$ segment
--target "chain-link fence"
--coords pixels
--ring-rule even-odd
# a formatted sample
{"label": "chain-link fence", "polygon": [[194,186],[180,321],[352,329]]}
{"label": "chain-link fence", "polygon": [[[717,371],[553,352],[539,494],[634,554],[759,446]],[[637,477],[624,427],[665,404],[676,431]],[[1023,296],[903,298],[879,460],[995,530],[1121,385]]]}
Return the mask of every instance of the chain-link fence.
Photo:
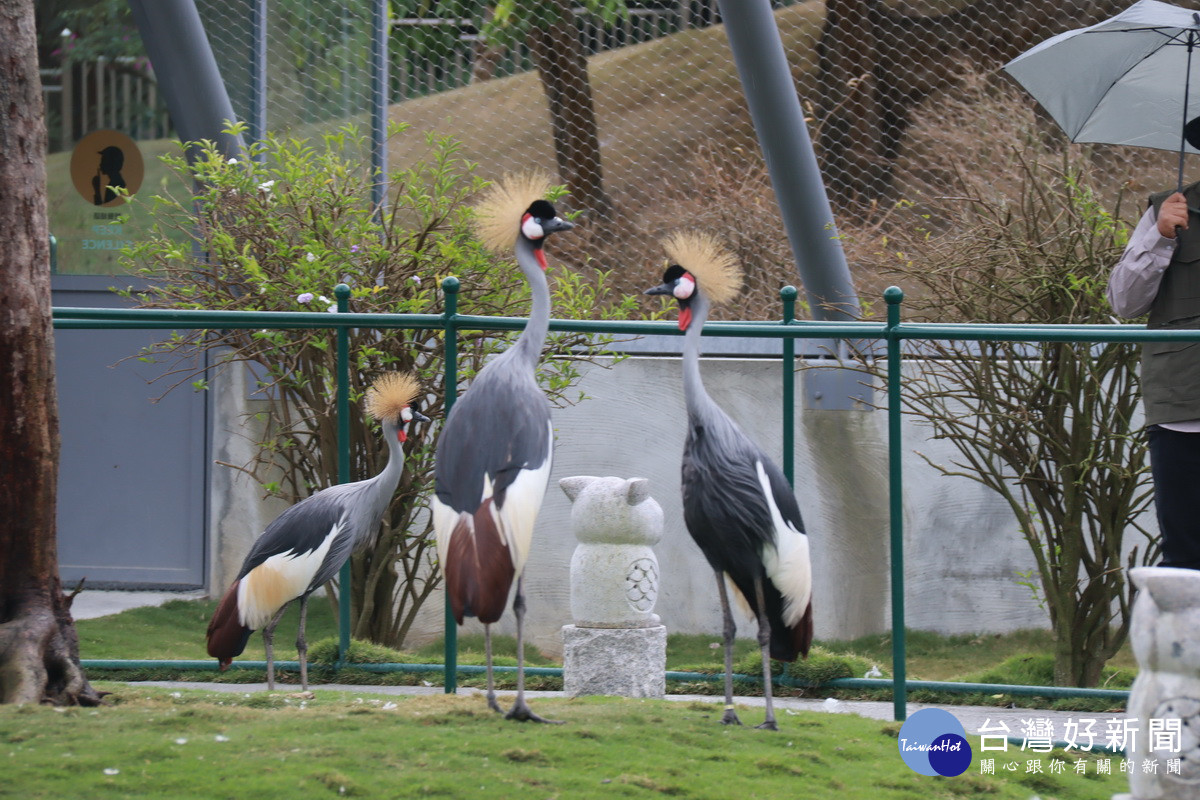
{"label": "chain-link fence", "polygon": [[[799,281],[715,0],[646,0],[627,2],[547,0],[513,4],[460,0],[428,3],[392,2],[388,44],[389,119],[409,126],[389,141],[389,161],[401,167],[424,157],[429,132],[452,136],[485,178],[516,170],[542,169],[555,174],[572,192],[562,205],[587,212],[577,234],[555,242],[555,255],[569,263],[617,270],[617,286],[633,293],[643,286],[662,231],[685,225],[707,226],[732,242],[749,270],[748,288],[733,317],[776,316],[778,287]],[[1013,184],[1012,151],[1038,129],[1054,149],[1052,124],[1037,121],[1032,102],[999,73],[999,65],[1049,35],[1095,22],[1124,8],[1123,0],[830,0],[774,3],[776,20],[860,294],[875,298],[889,279],[868,268],[890,224],[910,225],[892,215],[896,206],[963,191],[962,183],[996,192]],[[314,137],[349,122],[366,128],[370,117],[373,0],[322,3],[315,0],[197,1],[235,111],[247,120],[261,107],[268,131]],[[1112,174],[1108,186],[1156,189],[1168,182],[1169,161],[1125,160],[1094,147],[1087,156]]]}

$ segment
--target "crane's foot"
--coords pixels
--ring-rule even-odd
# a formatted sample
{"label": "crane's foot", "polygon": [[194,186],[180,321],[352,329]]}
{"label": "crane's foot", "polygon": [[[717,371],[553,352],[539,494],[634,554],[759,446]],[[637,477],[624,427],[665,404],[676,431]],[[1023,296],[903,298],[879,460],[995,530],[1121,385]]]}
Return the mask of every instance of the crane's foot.
{"label": "crane's foot", "polygon": [[776,720],[772,719],[764,722],[756,727],[756,729],[775,731],[779,730]]}
{"label": "crane's foot", "polygon": [[534,712],[522,701],[517,701],[504,718],[522,722],[531,722],[547,724],[564,724],[563,721],[545,719]]}
{"label": "crane's foot", "polygon": [[720,721],[721,725],[740,725],[742,724],[735,711],[733,708],[726,708],[726,709]]}
{"label": "crane's foot", "polygon": [[504,713],[502,708],[499,705],[494,695],[488,695],[487,700],[487,704],[489,708],[493,711],[497,713]]}

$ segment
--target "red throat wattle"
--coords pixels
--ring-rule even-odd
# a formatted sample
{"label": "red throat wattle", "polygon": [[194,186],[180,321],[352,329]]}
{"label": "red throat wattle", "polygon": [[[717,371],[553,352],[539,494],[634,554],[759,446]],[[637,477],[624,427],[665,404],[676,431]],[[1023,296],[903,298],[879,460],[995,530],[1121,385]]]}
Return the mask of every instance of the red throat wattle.
{"label": "red throat wattle", "polygon": [[543,250],[540,247],[535,250],[535,254],[538,262],[543,271],[547,270],[548,267],[545,255]]}
{"label": "red throat wattle", "polygon": [[686,332],[692,321],[692,313],[689,307],[681,307],[680,314],[678,320],[679,329]]}
{"label": "red throat wattle", "polygon": [[402,429],[397,431],[396,436],[398,442],[402,444],[406,442],[407,435],[405,430]]}

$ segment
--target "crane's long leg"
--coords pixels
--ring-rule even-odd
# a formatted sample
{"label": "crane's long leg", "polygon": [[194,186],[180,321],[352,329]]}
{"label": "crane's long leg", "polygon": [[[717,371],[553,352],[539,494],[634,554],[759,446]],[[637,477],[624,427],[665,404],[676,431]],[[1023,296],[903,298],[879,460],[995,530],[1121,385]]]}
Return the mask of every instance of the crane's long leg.
{"label": "crane's long leg", "polygon": [[758,626],[758,642],[760,646],[762,662],[764,696],[766,712],[764,722],[757,728],[777,731],[778,727],[773,708],[773,689],[769,654],[770,636],[770,624],[766,614],[765,600],[761,577],[755,577],[755,586]]}
{"label": "crane's long leg", "polygon": [[725,579],[723,572],[717,570],[716,575],[724,623],[725,698],[725,709],[721,720],[721,724],[741,724],[733,704],[733,683],[732,679],[734,638],[736,633],[736,627],[729,601]]}
{"label": "crane's long leg", "polygon": [[262,634],[265,650],[267,666],[267,686],[268,690],[273,691],[275,687],[275,679],[274,660],[273,641],[275,629],[282,617],[286,608],[286,603],[275,615],[263,629]]}
{"label": "crane's long leg", "polygon": [[518,578],[517,587],[513,607],[516,620],[517,636],[517,695],[513,706],[507,714],[506,719],[554,724],[562,724],[562,721],[549,720],[541,717],[533,712],[528,706],[524,697],[524,659],[523,624],[525,609],[525,601],[523,591],[523,578]]}
{"label": "crane's long leg", "polygon": [[301,596],[300,604],[298,630],[296,644],[300,669],[301,683],[301,690],[306,692],[308,688],[307,665],[307,647],[305,633],[307,606],[309,595]]}
{"label": "crane's long leg", "polygon": [[487,689],[487,703],[489,708],[498,713],[504,713],[496,701],[494,687],[492,644],[490,624],[484,624]]}

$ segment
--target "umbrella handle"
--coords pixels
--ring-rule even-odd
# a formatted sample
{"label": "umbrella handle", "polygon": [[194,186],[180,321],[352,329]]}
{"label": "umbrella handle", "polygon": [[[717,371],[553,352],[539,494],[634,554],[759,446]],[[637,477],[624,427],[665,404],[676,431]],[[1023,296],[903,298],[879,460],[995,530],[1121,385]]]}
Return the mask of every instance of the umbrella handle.
{"label": "umbrella handle", "polygon": [[[1182,192],[1186,141],[1186,128],[1188,121],[1188,110],[1192,57],[1196,42],[1197,29],[1189,29],[1187,40],[1187,64],[1185,74],[1185,85],[1183,103],[1183,124],[1180,135],[1181,137],[1178,162],[1177,185],[1177,190]],[[1193,18],[1196,24],[1200,27],[1200,14],[1193,12]]]}

